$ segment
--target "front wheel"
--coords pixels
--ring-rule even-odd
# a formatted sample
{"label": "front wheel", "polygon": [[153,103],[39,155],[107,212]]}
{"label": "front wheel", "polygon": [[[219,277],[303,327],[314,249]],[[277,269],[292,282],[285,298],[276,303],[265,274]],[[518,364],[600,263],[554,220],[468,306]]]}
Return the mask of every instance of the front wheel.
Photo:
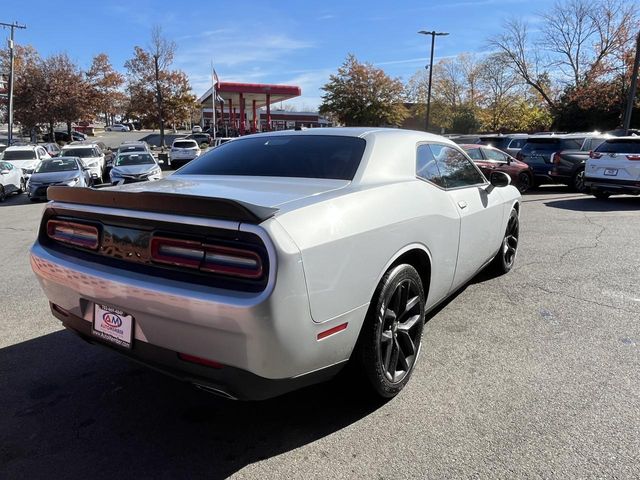
{"label": "front wheel", "polygon": [[425,296],[421,279],[414,267],[406,263],[393,268],[384,275],[377,288],[364,323],[357,353],[359,357],[362,372],[375,392],[383,398],[391,398],[398,394],[408,382],[414,369],[420,349],[425,315]]}
{"label": "front wheel", "polygon": [[500,249],[496,256],[493,260],[491,266],[494,272],[500,275],[508,273],[512,268],[516,260],[519,237],[519,219],[518,212],[512,208]]}

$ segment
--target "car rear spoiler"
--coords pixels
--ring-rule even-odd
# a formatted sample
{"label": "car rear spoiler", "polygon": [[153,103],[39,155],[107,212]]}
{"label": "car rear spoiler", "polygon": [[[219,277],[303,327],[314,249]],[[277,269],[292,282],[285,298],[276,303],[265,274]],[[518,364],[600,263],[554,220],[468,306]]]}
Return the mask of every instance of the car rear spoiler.
{"label": "car rear spoiler", "polygon": [[279,209],[250,204],[245,202],[229,199],[156,192],[130,192],[61,186],[51,186],[47,191],[47,196],[49,200],[74,204],[98,206],[170,214],[175,214],[236,221],[258,224],[274,215]]}

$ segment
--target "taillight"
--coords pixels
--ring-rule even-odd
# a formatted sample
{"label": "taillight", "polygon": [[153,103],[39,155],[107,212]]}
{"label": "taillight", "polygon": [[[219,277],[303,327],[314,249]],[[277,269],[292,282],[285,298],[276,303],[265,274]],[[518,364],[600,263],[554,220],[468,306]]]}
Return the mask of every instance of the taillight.
{"label": "taillight", "polygon": [[592,159],[599,159],[602,157],[602,153],[593,151],[590,151],[589,156]]}
{"label": "taillight", "polygon": [[204,257],[204,252],[201,242],[179,240],[161,237],[154,237],[151,241],[151,257],[154,261],[171,265],[198,269],[200,266]]}
{"label": "taillight", "polygon": [[561,161],[560,153],[556,152],[552,155],[552,163],[556,165],[560,165]]}
{"label": "taillight", "polygon": [[260,256],[253,251],[222,246],[210,245],[204,245],[205,252],[204,259],[200,269],[204,271],[221,274],[255,279],[262,277],[262,262]]}
{"label": "taillight", "polygon": [[631,155],[627,155],[627,159],[633,161],[640,161],[640,155],[633,154]]}
{"label": "taillight", "polygon": [[47,223],[47,234],[50,238],[59,242],[84,248],[96,250],[99,244],[99,240],[98,229],[94,226],[59,220],[49,220]]}
{"label": "taillight", "polygon": [[201,242],[162,237],[153,237],[151,241],[151,257],[153,261],[180,267],[184,267],[212,273],[250,279],[259,279],[263,274],[263,267],[262,260],[259,254],[251,250],[203,243]]}

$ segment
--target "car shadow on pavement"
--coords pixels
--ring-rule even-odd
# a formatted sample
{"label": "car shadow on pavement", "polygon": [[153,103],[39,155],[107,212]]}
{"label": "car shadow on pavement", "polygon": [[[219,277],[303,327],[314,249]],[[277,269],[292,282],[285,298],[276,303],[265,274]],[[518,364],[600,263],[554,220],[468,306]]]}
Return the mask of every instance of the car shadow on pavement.
{"label": "car shadow on pavement", "polygon": [[335,380],[262,402],[236,402],[219,398],[150,370],[105,349],[89,345],[68,331],[59,331],[35,339],[0,349],[0,405],[0,470],[5,478],[116,478],[225,478],[248,465],[295,449],[346,427],[378,409],[384,403],[367,396],[362,388],[344,380]]}
{"label": "car shadow on pavement", "polygon": [[20,205],[26,205],[32,203],[27,195],[24,193],[22,194],[11,194],[7,196],[3,202],[0,202],[0,207],[4,207]]}
{"label": "car shadow on pavement", "polygon": [[623,196],[617,197],[613,197],[603,200],[588,195],[577,198],[568,198],[550,201],[543,203],[548,207],[574,211],[587,212],[632,211],[636,211],[640,210],[640,197]]}

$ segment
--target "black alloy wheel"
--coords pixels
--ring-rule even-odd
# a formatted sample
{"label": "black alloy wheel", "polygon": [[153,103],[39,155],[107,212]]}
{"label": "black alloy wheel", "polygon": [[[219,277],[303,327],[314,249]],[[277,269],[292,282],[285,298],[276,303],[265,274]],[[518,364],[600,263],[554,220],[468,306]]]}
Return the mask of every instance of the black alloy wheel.
{"label": "black alloy wheel", "polygon": [[530,174],[525,172],[521,172],[518,176],[518,185],[517,187],[520,192],[520,193],[524,193],[530,189],[532,185],[533,181],[531,176]]}
{"label": "black alloy wheel", "polygon": [[499,274],[504,274],[509,272],[512,268],[516,260],[519,237],[519,221],[518,212],[512,208],[500,249],[493,261],[492,266],[495,272]]}
{"label": "black alloy wheel", "polygon": [[585,177],[584,168],[580,168],[574,175],[572,179],[572,186],[573,190],[580,193],[584,193],[586,190],[584,176]]}
{"label": "black alloy wheel", "polygon": [[414,369],[420,350],[425,314],[425,296],[420,276],[411,265],[403,264],[395,267],[385,274],[377,289],[364,324],[359,346],[362,368],[371,385],[378,395],[385,398],[392,398],[407,384]]}

